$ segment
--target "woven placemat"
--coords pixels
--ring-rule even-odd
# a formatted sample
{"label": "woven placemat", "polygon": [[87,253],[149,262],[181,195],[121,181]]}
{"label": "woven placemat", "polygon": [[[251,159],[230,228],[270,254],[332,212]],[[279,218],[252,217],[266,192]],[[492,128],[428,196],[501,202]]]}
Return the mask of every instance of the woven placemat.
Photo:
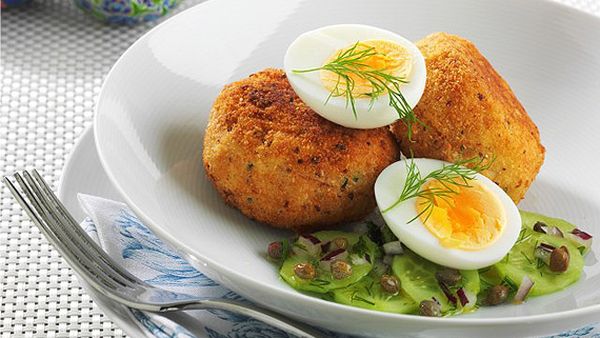
{"label": "woven placemat", "polygon": [[[70,0],[35,0],[30,6],[1,11],[1,50],[0,161],[0,174],[7,174],[19,169],[36,167],[56,188],[67,156],[81,133],[92,121],[94,104],[104,77],[117,59],[138,37],[161,21],[130,27],[107,26],[79,10]],[[71,270],[23,213],[2,185],[0,194],[0,337],[125,337],[124,333],[103,314],[79,285]],[[178,12],[197,4],[201,0],[186,0],[173,12]]]}
{"label": "woven placemat", "polygon": [[[9,174],[19,169],[36,167],[56,187],[67,156],[81,132],[91,123],[94,103],[104,77],[117,58],[141,35],[162,20],[133,27],[107,26],[84,14],[68,0],[36,0],[28,7],[1,11],[0,100],[0,174]],[[6,189],[2,187],[0,193],[0,337],[124,337],[124,333],[98,309],[79,285],[71,270],[23,214]],[[560,0],[568,5],[600,15],[600,0]],[[201,0],[186,0],[173,12],[178,12],[201,2]]]}

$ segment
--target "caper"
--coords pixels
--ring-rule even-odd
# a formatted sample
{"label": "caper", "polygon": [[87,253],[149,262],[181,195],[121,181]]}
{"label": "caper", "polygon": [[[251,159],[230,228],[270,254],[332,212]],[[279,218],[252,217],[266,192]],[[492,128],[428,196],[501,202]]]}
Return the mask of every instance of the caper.
{"label": "caper", "polygon": [[334,248],[341,249],[347,249],[349,244],[347,239],[343,237],[338,237],[334,239],[333,238],[332,244],[333,242]]}
{"label": "caper", "polygon": [[268,257],[271,259],[276,261],[282,258],[283,254],[283,246],[281,242],[277,241],[273,242],[268,245]]}
{"label": "caper", "polygon": [[419,313],[421,316],[436,317],[440,317],[441,315],[441,307],[439,303],[433,300],[423,300],[419,305]]}
{"label": "caper", "polygon": [[550,256],[549,267],[551,271],[556,272],[564,272],[568,269],[570,258],[569,252],[566,246],[562,246],[557,248],[552,251]]}
{"label": "caper", "polygon": [[437,271],[435,275],[437,280],[442,283],[446,284],[448,286],[452,286],[456,285],[462,280],[462,276],[458,270],[450,268],[444,268],[441,270]]}
{"label": "caper", "polygon": [[503,303],[507,300],[509,292],[509,288],[503,285],[496,285],[492,287],[491,287],[488,292],[485,303],[488,305],[497,305]]}
{"label": "caper", "polygon": [[383,275],[382,275],[380,279],[380,283],[383,289],[388,293],[392,294],[396,294],[399,292],[400,288],[400,283],[398,279],[394,276],[385,274]]}
{"label": "caper", "polygon": [[316,276],[316,270],[314,266],[310,263],[300,263],[295,265],[294,269],[294,273],[300,278],[310,280],[310,279],[314,279]]}
{"label": "caper", "polygon": [[352,269],[351,265],[346,262],[341,260],[338,260],[331,263],[331,272],[334,278],[337,279],[342,279],[348,277],[353,274],[352,273]]}

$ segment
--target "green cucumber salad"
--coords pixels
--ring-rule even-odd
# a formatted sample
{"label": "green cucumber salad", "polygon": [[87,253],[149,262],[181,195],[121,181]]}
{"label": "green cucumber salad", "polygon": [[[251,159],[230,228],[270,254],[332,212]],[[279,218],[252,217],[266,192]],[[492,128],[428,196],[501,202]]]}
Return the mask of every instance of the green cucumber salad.
{"label": "green cucumber salad", "polygon": [[310,234],[303,234],[292,240],[269,243],[267,257],[279,266],[279,274],[283,280],[296,290],[337,303],[378,311],[436,317],[449,316],[475,311],[482,306],[495,306],[506,303],[517,304],[523,303],[529,297],[536,297],[559,291],[578,281],[582,274],[585,255],[590,251],[592,236],[566,221],[529,212],[521,211],[522,227],[518,240],[506,256],[494,265],[477,270],[458,270],[442,266],[422,258],[403,245],[386,226],[379,226],[369,222],[367,231],[360,233],[337,231],[322,231]]}

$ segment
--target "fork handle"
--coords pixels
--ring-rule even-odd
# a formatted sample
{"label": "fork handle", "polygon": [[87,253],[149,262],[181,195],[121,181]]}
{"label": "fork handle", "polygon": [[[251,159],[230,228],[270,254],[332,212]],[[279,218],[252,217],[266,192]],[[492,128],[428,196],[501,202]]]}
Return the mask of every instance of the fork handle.
{"label": "fork handle", "polygon": [[162,308],[160,312],[165,312],[202,309],[202,310],[213,309],[223,310],[247,316],[263,322],[300,337],[307,338],[323,338],[326,336],[309,326],[292,320],[274,312],[266,309],[232,300],[221,300],[215,299],[213,300],[201,300],[180,304],[176,306]]}

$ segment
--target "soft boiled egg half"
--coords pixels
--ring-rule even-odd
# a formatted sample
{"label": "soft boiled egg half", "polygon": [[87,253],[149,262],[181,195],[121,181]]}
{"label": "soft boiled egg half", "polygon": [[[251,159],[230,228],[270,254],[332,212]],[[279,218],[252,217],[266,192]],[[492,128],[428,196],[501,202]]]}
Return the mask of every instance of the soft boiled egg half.
{"label": "soft boiled egg half", "polygon": [[[297,94],[306,104],[324,118],[346,127],[363,129],[380,127],[388,125],[399,119],[399,113],[391,104],[387,90],[381,91],[379,95],[372,95],[375,85],[369,79],[379,82],[375,73],[367,71],[374,71],[393,76],[402,80],[398,88],[408,106],[412,109],[418,102],[425,88],[426,74],[425,60],[419,50],[413,43],[399,35],[386,30],[370,26],[355,24],[343,24],[322,27],[302,34],[288,48],[284,60],[284,68],[290,83]],[[339,59],[341,55],[343,62],[337,62],[337,70],[350,77],[350,81],[345,80],[340,74],[326,69],[318,69]],[[354,107],[348,99],[349,94],[354,98]]]}
{"label": "soft boiled egg half", "polygon": [[[394,207],[390,208],[400,197],[404,187],[408,172],[407,161],[413,161],[421,176],[425,177],[430,173],[451,163],[438,160],[424,158],[403,160],[391,164],[380,174],[375,184],[375,197],[384,219],[390,229],[406,246],[419,255],[431,261],[447,267],[466,270],[482,268],[497,263],[506,255],[516,242],[521,229],[521,218],[517,207],[506,193],[491,180],[480,174],[476,174],[467,187],[451,186],[457,193],[448,195],[444,198],[435,197],[431,209],[421,213],[429,203],[422,196],[405,200]],[[424,183],[421,189],[436,189],[443,188],[437,180],[431,179]]]}

